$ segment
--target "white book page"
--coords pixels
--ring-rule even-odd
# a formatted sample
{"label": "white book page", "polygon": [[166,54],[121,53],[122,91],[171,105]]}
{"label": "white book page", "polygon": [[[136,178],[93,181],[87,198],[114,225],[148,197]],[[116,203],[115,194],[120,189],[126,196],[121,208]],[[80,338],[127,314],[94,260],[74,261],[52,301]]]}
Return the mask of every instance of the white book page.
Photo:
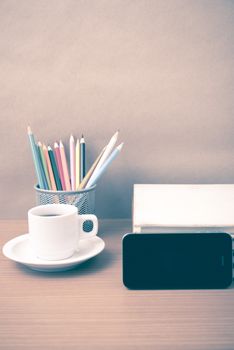
{"label": "white book page", "polygon": [[134,185],[133,212],[133,227],[149,226],[184,227],[234,227],[234,185],[228,185]]}

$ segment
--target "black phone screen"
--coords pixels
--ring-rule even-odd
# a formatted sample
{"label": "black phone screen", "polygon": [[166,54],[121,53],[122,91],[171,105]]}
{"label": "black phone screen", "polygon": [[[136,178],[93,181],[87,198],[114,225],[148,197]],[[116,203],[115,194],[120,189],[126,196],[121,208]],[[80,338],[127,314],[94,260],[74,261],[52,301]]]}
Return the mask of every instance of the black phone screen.
{"label": "black phone screen", "polygon": [[139,289],[154,289],[203,288],[223,288],[228,286],[232,281],[232,241],[231,236],[225,233],[193,233],[185,234],[174,233],[172,234],[128,234],[123,239],[123,282],[128,288]]}

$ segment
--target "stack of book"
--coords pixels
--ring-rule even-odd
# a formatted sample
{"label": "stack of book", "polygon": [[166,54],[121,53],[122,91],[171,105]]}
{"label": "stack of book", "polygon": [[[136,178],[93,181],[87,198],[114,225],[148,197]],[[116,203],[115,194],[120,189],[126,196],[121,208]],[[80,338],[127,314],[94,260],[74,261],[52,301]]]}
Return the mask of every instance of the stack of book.
{"label": "stack of book", "polygon": [[134,185],[133,208],[133,232],[140,233],[195,232],[227,232],[234,235],[234,184],[189,185],[179,184],[174,185],[140,184]]}

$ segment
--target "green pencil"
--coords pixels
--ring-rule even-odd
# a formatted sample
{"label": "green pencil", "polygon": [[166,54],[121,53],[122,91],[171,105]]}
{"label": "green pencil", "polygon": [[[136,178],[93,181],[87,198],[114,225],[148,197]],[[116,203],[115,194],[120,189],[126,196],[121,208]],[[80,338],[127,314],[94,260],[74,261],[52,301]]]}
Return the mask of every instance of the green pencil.
{"label": "green pencil", "polygon": [[48,147],[48,152],[51,164],[52,169],[54,176],[55,181],[57,189],[58,190],[62,190],[62,187],[60,179],[59,174],[57,167],[56,160],[55,162],[55,157],[52,149],[49,145]]}

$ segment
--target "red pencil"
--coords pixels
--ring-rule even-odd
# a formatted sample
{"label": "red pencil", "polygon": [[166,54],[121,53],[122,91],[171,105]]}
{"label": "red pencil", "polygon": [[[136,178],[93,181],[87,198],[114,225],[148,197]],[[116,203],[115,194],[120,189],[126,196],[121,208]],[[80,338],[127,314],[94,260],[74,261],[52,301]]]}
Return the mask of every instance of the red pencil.
{"label": "red pencil", "polygon": [[69,173],[67,163],[64,147],[62,142],[61,140],[59,146],[60,150],[61,162],[63,171],[65,186],[67,191],[71,191],[71,186],[69,177]]}
{"label": "red pencil", "polygon": [[66,190],[66,187],[64,178],[62,165],[60,152],[58,143],[56,141],[54,144],[54,148],[56,160],[57,165],[58,169],[61,182],[62,186],[62,189],[65,190]]}

